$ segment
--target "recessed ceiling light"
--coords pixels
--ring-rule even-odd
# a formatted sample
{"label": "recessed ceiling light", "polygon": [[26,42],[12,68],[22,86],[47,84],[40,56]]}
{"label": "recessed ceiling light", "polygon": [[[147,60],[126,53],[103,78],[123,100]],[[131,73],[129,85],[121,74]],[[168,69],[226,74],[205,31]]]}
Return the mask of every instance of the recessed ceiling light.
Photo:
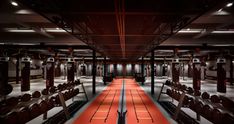
{"label": "recessed ceiling light", "polygon": [[225,6],[227,7],[231,7],[233,4],[234,3],[229,3]]}
{"label": "recessed ceiling light", "polygon": [[187,28],[187,31],[190,31],[190,28]]}
{"label": "recessed ceiling light", "polygon": [[18,3],[14,1],[11,1],[11,4],[14,6],[18,6]]}
{"label": "recessed ceiling light", "polygon": [[61,29],[57,27],[56,29],[58,30]]}

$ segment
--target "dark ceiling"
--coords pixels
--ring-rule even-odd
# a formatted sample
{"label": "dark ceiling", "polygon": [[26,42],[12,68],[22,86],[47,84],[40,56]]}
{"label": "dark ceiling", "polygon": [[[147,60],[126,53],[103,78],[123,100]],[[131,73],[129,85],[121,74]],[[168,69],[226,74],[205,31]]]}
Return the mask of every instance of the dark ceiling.
{"label": "dark ceiling", "polygon": [[[178,1],[172,0],[89,0],[16,0],[21,5],[18,7],[11,7],[9,0],[2,0],[0,16],[0,33],[2,42],[19,43],[32,43],[54,45],[87,45],[96,50],[104,56],[106,56],[114,60],[136,60],[140,57],[145,55],[158,46],[177,46],[186,45],[188,46],[195,45],[199,46],[204,45],[234,45],[233,41],[234,37],[233,33],[216,33],[213,31],[232,31],[234,28],[233,6],[229,7],[226,7],[227,3],[234,2],[229,0],[182,0]],[[14,33],[5,31],[6,28],[28,28],[33,29],[37,33]],[[58,28],[58,27],[67,31],[67,32],[44,32],[40,29],[53,28]],[[31,12],[28,14],[16,14],[20,10],[27,10]],[[199,30],[194,32],[193,30]]]}

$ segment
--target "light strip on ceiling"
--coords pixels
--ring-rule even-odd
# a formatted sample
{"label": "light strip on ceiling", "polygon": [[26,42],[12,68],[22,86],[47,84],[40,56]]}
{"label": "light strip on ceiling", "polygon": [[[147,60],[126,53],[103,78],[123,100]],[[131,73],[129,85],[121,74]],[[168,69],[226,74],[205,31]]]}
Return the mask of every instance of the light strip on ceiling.
{"label": "light strip on ceiling", "polygon": [[183,29],[177,32],[180,33],[201,33],[202,29],[192,29],[188,28],[190,29]]}
{"label": "light strip on ceiling", "polygon": [[66,32],[65,30],[61,29],[46,29],[45,27],[45,31],[48,32],[63,33]]}
{"label": "light strip on ceiling", "polygon": [[214,31],[210,32],[213,33],[216,34],[214,33],[219,34],[227,34],[234,33],[234,30],[229,30],[225,31]]}
{"label": "light strip on ceiling", "polygon": [[[28,33],[37,32],[35,30],[31,29],[22,29],[18,28],[20,29],[14,28],[5,28],[5,31],[9,32],[20,33]],[[65,33],[66,31],[62,29],[50,28],[44,28],[43,30],[47,32],[61,33]]]}
{"label": "light strip on ceiling", "polygon": [[7,32],[22,33],[31,33],[36,32],[34,30],[30,29],[6,29]]}
{"label": "light strip on ceiling", "polygon": [[221,47],[234,46],[232,44],[213,44],[215,45],[210,45],[213,46]]}

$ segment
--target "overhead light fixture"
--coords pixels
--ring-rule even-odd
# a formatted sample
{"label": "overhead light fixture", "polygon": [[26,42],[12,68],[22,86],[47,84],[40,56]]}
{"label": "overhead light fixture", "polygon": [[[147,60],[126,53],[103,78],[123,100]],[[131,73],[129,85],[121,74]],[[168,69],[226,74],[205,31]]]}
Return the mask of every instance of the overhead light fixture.
{"label": "overhead light fixture", "polygon": [[24,14],[22,15],[27,14],[33,14],[33,12],[29,10],[25,9],[22,9],[17,11],[14,13],[19,14]]}
{"label": "overhead light fixture", "polygon": [[14,1],[11,1],[11,4],[14,6],[18,6],[18,3]]}
{"label": "overhead light fixture", "polygon": [[180,33],[201,33],[202,29],[193,29],[187,28],[189,29],[183,29],[177,32]]}
{"label": "overhead light fixture", "polygon": [[223,34],[227,34],[234,33],[234,30],[225,30],[227,31],[224,30],[222,31],[213,31],[210,33]]}
{"label": "overhead light fixture", "polygon": [[229,3],[225,6],[227,7],[231,7],[233,4],[234,3]]}
{"label": "overhead light fixture", "polygon": [[60,33],[67,32],[65,30],[58,28],[44,28],[46,32],[51,32]]}
{"label": "overhead light fixture", "polygon": [[9,32],[20,33],[31,33],[36,32],[34,30],[30,29],[24,29],[10,28],[5,28],[5,31]]}
{"label": "overhead light fixture", "polygon": [[222,8],[218,10],[218,12],[222,12],[223,9]]}
{"label": "overhead light fixture", "polygon": [[219,47],[223,47],[232,46],[232,44],[213,44],[215,45],[210,45],[212,46]]}
{"label": "overhead light fixture", "polygon": [[187,31],[182,30],[177,33],[200,33],[200,31],[193,31],[185,30]]}

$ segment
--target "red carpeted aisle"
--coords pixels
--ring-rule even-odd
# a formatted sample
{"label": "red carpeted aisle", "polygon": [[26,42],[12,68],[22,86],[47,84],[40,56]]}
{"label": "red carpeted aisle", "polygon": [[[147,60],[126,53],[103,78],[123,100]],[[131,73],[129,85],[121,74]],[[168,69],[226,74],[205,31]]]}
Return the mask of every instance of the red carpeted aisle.
{"label": "red carpeted aisle", "polygon": [[125,88],[126,100],[127,116],[126,115],[127,120],[127,124],[169,124],[169,123],[166,118],[157,107],[153,102],[147,95],[133,79],[124,79],[125,81]]}
{"label": "red carpeted aisle", "polygon": [[118,119],[118,115],[117,112],[119,105],[120,93],[122,88],[122,84],[123,80],[121,79],[115,79],[92,103],[85,109],[85,111],[72,123],[77,124],[116,124]]}
{"label": "red carpeted aisle", "polygon": [[[153,102],[141,88],[133,79],[124,79],[125,81],[125,88],[126,110],[127,108],[126,123],[129,124],[169,124],[168,120],[166,118],[161,112]],[[121,96],[120,95],[122,87],[123,81],[123,79],[115,79],[90,105],[83,111],[79,117],[75,119],[74,124],[116,124],[118,120],[118,116],[117,111],[118,109]]]}

